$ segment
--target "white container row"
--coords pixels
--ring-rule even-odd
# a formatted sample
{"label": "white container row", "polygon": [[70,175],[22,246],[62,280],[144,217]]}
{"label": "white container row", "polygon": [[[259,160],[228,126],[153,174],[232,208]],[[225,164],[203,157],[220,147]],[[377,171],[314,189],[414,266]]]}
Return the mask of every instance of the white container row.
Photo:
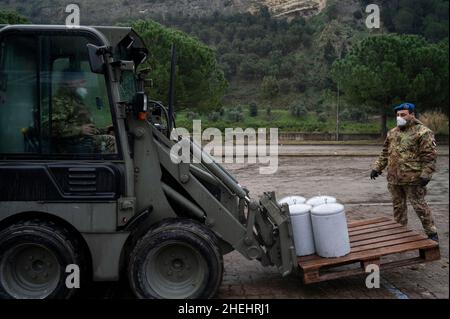
{"label": "white container row", "polygon": [[297,196],[290,196],[279,201],[280,204],[287,203],[289,206],[297,256],[303,256],[310,255],[315,253],[319,256],[329,258],[345,256],[350,252],[350,244],[344,206],[337,203],[335,197],[325,196],[320,196],[312,198],[306,202],[303,197]]}
{"label": "white container row", "polygon": [[323,204],[327,204],[336,203],[336,198],[329,196],[319,196],[313,197],[308,200],[306,200],[306,198],[299,196],[289,196],[280,200],[279,203],[280,205],[284,203],[288,204],[289,206],[299,204],[306,204],[315,207]]}

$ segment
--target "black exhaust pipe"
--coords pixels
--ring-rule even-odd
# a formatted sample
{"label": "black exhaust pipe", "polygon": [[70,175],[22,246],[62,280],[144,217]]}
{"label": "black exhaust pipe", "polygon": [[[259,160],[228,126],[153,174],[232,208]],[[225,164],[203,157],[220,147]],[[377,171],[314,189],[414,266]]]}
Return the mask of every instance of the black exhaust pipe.
{"label": "black exhaust pipe", "polygon": [[175,44],[172,44],[171,70],[170,78],[169,95],[168,118],[169,116],[168,122],[169,120],[168,127],[168,132],[169,138],[172,131],[175,126],[174,111],[175,96],[176,74],[177,57],[176,46]]}

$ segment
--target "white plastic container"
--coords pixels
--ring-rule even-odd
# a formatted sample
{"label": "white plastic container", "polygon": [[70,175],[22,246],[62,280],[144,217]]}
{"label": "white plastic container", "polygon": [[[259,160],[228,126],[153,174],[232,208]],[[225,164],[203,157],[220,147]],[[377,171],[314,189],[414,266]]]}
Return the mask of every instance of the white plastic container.
{"label": "white plastic container", "polygon": [[303,256],[310,255],[315,253],[315,249],[313,232],[312,228],[310,212],[312,207],[309,205],[299,204],[289,206],[295,246],[297,256]]}
{"label": "white plastic container", "polygon": [[307,205],[310,205],[314,207],[325,204],[332,204],[337,202],[336,198],[329,196],[318,196],[308,199],[306,202]]}
{"label": "white plastic container", "polygon": [[306,200],[304,197],[298,196],[287,196],[289,197],[285,197],[278,201],[279,205],[281,205],[285,203],[289,205],[288,206],[299,204],[304,204]]}
{"label": "white plastic container", "polygon": [[311,211],[311,217],[315,246],[317,255],[328,258],[339,257],[347,255],[350,251],[350,243],[347,223],[344,206],[340,204],[335,203],[333,204],[326,204],[314,207]]}

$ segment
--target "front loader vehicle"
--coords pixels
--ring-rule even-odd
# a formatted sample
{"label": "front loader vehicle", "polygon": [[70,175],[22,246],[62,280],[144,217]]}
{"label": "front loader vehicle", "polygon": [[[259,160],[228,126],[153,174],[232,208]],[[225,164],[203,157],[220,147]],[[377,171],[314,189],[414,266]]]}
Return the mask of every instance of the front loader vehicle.
{"label": "front loader vehicle", "polygon": [[86,281],[115,281],[126,277],[135,295],[140,298],[213,298],[221,283],[223,271],[223,255],[236,250],[249,259],[256,259],[266,266],[276,266],[283,276],[290,273],[297,267],[288,207],[278,205],[273,193],[266,193],[258,200],[253,200],[229,172],[216,162],[202,160],[207,156],[193,141],[183,140],[200,160],[195,163],[186,163],[173,160],[170,150],[179,140],[170,139],[173,118],[164,106],[144,93],[143,76],[137,70],[149,53],[143,42],[131,28],[14,25],[0,27],[0,298],[70,298],[76,290],[66,287],[67,265],[78,265],[82,287]]}

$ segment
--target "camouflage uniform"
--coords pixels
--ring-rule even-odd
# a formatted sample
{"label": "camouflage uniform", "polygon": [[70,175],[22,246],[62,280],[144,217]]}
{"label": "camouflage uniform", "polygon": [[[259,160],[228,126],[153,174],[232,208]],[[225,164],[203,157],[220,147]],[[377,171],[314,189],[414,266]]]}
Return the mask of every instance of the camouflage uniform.
{"label": "camouflage uniform", "polygon": [[435,167],[437,155],[435,138],[433,132],[416,119],[412,119],[403,129],[396,127],[389,132],[384,144],[383,152],[373,166],[374,171],[382,172],[387,166],[387,175],[388,187],[393,199],[394,216],[396,221],[402,225],[406,225],[408,220],[407,215],[407,205],[406,201],[408,198],[410,202],[421,221],[425,231],[429,235],[436,234],[437,230],[434,223],[431,211],[425,200],[426,191],[426,187],[419,185],[420,178],[431,179],[432,175],[435,171]]}
{"label": "camouflage uniform", "polygon": [[82,135],[82,125],[93,123],[93,119],[88,109],[81,99],[72,93],[67,89],[60,89],[53,99],[52,104],[52,135],[56,151],[60,153],[95,153],[110,154],[116,152],[116,146],[115,137],[107,134],[107,129],[97,129],[96,135],[90,136]]}

